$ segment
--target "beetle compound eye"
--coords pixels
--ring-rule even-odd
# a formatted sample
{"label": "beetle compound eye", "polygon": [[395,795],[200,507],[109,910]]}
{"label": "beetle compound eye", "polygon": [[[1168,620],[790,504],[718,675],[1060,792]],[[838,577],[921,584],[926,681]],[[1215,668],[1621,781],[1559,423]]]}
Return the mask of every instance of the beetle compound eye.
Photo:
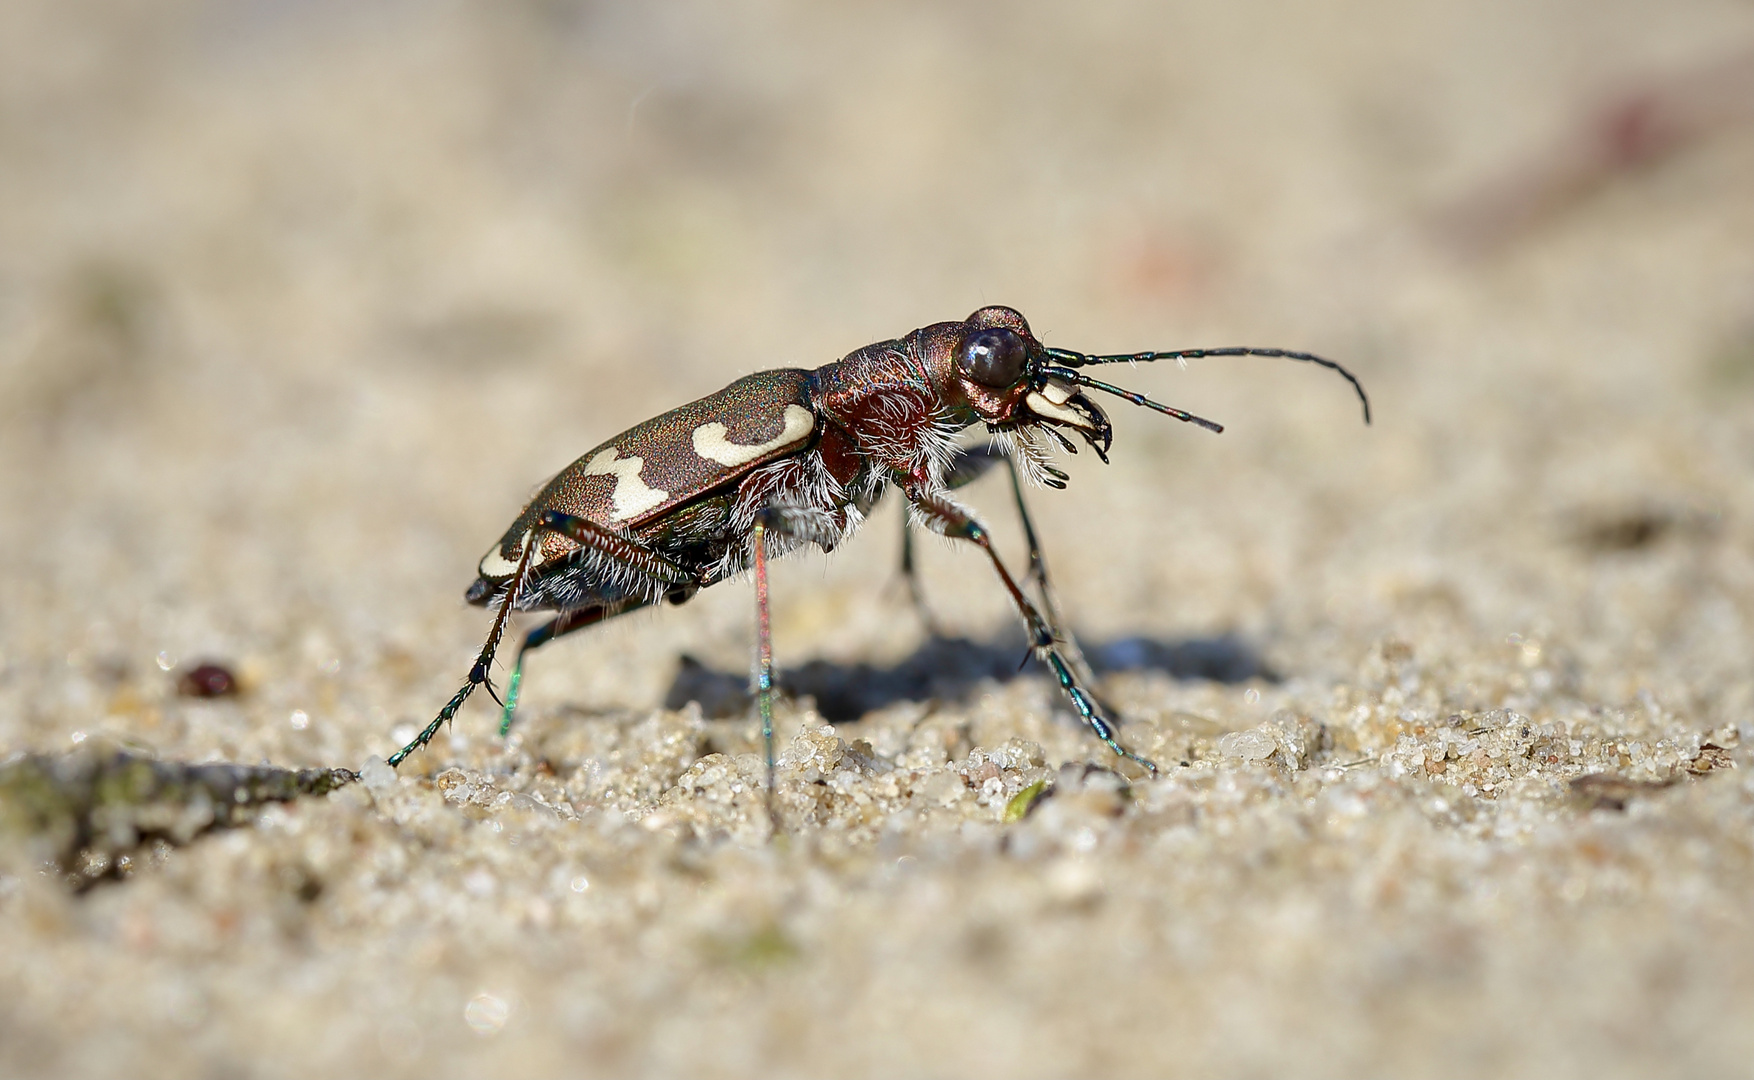
{"label": "beetle compound eye", "polygon": [[978,330],[968,335],[962,342],[958,355],[958,365],[963,374],[977,383],[991,387],[1004,387],[1016,382],[1023,372],[1027,357],[1027,350],[1019,336],[1009,329],[997,327]]}

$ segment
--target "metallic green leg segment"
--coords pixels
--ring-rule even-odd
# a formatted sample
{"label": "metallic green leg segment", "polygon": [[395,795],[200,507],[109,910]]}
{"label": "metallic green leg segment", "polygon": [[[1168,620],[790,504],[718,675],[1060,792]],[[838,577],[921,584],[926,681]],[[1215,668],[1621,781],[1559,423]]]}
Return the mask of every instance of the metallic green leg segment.
{"label": "metallic green leg segment", "polygon": [[522,677],[524,658],[521,649],[507,683],[499,732],[502,739],[508,735],[515,717]]}
{"label": "metallic green leg segment", "polygon": [[767,787],[767,808],[774,833],[779,834],[780,821],[775,801],[776,787],[776,770],[773,733],[773,663],[769,606],[769,592],[765,546],[766,522],[759,516],[752,530],[752,542],[757,608],[758,637],[757,696],[765,755]]}
{"label": "metallic green leg segment", "polygon": [[647,602],[639,601],[616,607],[591,607],[569,611],[530,631],[521,643],[508,680],[503,701],[499,733],[502,738],[508,734],[516,717],[516,711],[520,699],[524,665],[527,654],[559,637],[599,623],[617,615],[646,606]]}
{"label": "metallic green leg segment", "polygon": [[427,727],[410,742],[388,758],[387,762],[392,768],[397,767],[411,754],[428,743],[446,723],[450,722],[477,684],[471,680],[460,689]]}
{"label": "metallic green leg segment", "polygon": [[1056,652],[1048,651],[1046,657],[1063,690],[1067,694],[1082,717],[1100,739],[1117,755],[1134,761],[1155,775],[1159,770],[1155,762],[1125,748],[1116,740],[1111,726],[1096,710],[1088,695],[1076,684],[1066,664]]}

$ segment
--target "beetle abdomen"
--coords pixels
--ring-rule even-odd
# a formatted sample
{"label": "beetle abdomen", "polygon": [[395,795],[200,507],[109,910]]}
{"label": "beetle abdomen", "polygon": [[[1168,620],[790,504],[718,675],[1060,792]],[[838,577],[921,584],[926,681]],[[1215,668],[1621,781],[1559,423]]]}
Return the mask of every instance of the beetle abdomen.
{"label": "beetle abdomen", "polygon": [[[515,572],[527,537],[542,513],[551,510],[587,519],[627,534],[681,505],[737,481],[769,461],[797,451],[814,439],[818,423],[809,398],[809,371],[782,369],[749,375],[712,394],[642,423],[586,453],[550,481],[479,564],[480,579],[468,592],[471,599],[488,597]],[[537,570],[578,550],[578,543],[552,531],[542,533],[531,561]]]}

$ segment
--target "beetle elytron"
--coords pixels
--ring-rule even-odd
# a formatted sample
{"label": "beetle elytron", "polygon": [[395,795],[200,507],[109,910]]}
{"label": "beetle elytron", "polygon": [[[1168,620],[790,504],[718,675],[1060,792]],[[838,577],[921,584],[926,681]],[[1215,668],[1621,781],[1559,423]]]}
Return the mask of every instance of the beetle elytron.
{"label": "beetle elytron", "polygon": [[[511,611],[554,610],[559,614],[524,637],[505,690],[501,731],[510,729],[527,652],[558,637],[664,600],[674,603],[754,567],[759,629],[757,693],[767,754],[769,799],[773,793],[772,668],[766,567],[769,559],[807,543],[831,551],[855,530],[890,484],[908,499],[913,521],[949,537],[971,541],[985,552],[1026,625],[1033,654],[1048,666],[1084,722],[1114,752],[1155,771],[1155,764],[1125,748],[1080,681],[1075,649],[1061,633],[1030,523],[1031,569],[1048,611],[1045,617],[1001,562],[984,527],[948,495],[999,460],[1031,480],[1062,489],[1068,477],[1051,463],[1049,441],[1072,453],[1076,448],[1063,432],[1074,432],[1106,462],[1113,432],[1105,414],[1083,391],[1098,390],[1216,432],[1220,425],[1086,375],[1080,369],[1101,364],[1234,355],[1265,355],[1309,362],[1334,370],[1352,384],[1370,421],[1369,401],[1357,379],[1338,364],[1306,353],[1240,347],[1094,355],[1043,346],[1016,310],[989,305],[960,322],[933,323],[902,338],[869,345],[816,370],[784,369],[751,374],[716,393],[640,424],[585,454],[547,484],[482,559],[466,599],[498,611],[465,683],[426,728],[388,760],[396,767],[448,723],[477,686],[485,685]],[[996,437],[997,448],[959,448],[955,436],[980,422]]]}

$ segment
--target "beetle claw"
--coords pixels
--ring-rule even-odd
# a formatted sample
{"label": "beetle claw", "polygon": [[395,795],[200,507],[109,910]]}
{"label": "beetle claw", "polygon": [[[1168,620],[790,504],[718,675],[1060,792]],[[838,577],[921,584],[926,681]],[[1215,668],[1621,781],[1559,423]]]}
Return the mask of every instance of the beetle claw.
{"label": "beetle claw", "polygon": [[498,693],[495,689],[490,680],[484,679],[481,684],[486,693],[498,704],[503,711],[505,708],[505,704]]}

